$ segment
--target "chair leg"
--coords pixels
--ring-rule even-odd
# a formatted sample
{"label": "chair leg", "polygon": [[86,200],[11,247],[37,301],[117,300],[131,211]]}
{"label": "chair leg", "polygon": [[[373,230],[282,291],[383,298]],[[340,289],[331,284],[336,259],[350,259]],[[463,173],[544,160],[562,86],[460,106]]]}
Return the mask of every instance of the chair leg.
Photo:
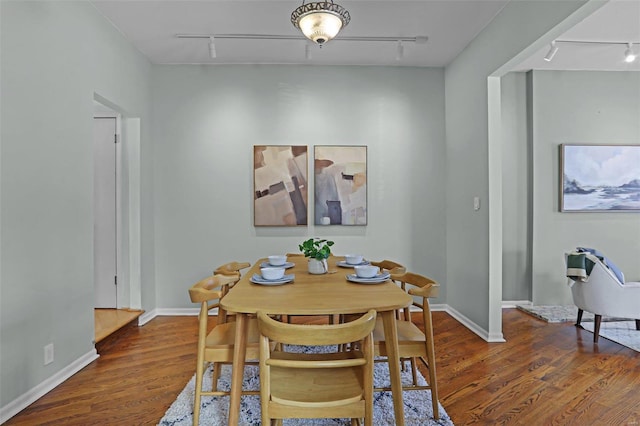
{"label": "chair leg", "polygon": [[203,379],[204,369],[204,363],[198,361],[196,371],[195,394],[194,401],[193,422],[193,426],[199,426],[199,418],[201,402],[202,383]]}
{"label": "chair leg", "polygon": [[640,330],[640,319],[636,319],[635,322],[636,326],[636,330]]}
{"label": "chair leg", "polygon": [[582,318],[583,314],[583,310],[582,309],[578,309],[577,317],[576,326],[580,326],[580,325]]}
{"label": "chair leg", "polygon": [[216,391],[218,390],[217,386],[220,375],[221,370],[221,366],[220,363],[216,362],[217,363],[213,363],[212,384],[212,391]]}
{"label": "chair leg", "polygon": [[599,333],[601,322],[602,316],[600,315],[595,315],[594,330],[594,343],[597,343],[598,341]]}

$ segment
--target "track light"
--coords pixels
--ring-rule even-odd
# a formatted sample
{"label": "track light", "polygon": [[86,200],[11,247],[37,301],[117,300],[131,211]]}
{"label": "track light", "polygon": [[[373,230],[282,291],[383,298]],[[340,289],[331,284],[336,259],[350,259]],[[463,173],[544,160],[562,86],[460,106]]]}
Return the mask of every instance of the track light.
{"label": "track light", "polygon": [[549,51],[547,53],[544,58],[545,61],[550,62],[558,51],[558,47],[556,46],[556,42],[555,40],[551,42]]}
{"label": "track light", "polygon": [[627,43],[627,48],[624,53],[625,59],[624,57],[625,62],[630,63],[634,62],[637,56],[633,51],[632,48],[632,43]]}
{"label": "track light", "polygon": [[403,58],[404,52],[404,47],[401,40],[398,40],[397,46],[396,59],[398,61],[399,61]]}
{"label": "track light", "polygon": [[210,38],[209,36],[209,50],[210,56],[212,59],[216,58],[216,56],[215,39],[212,35]]}

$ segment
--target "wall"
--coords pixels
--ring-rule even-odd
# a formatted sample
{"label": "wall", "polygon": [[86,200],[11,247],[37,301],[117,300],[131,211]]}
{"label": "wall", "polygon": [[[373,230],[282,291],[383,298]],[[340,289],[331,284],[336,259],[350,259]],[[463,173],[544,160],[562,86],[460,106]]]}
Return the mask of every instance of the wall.
{"label": "wall", "polygon": [[[489,226],[492,213],[501,216],[502,206],[500,200],[502,196],[501,184],[498,191],[489,192],[489,112],[488,77],[510,61],[580,8],[586,2],[580,1],[547,2],[543,1],[517,1],[508,3],[496,17],[445,70],[445,87],[447,150],[447,192],[447,303],[468,322],[477,326],[476,332],[489,340],[502,340],[500,313],[502,296],[500,279],[496,278],[497,291],[491,287],[489,272],[501,263],[502,249],[496,250],[491,239]],[[473,210],[473,196],[480,196],[482,208],[478,211]],[[487,208],[493,200],[501,212],[492,212]],[[502,237],[496,243],[501,247]],[[490,195],[499,199],[489,200]],[[500,260],[489,256],[490,252]]]}
{"label": "wall", "polygon": [[531,301],[531,239],[532,225],[531,220],[532,176],[530,157],[530,149],[527,88],[527,73],[515,72],[505,75],[501,80],[501,98],[503,131],[502,138],[503,231],[502,294],[502,301]]}
{"label": "wall", "polygon": [[593,144],[640,144],[640,72],[609,72],[533,71],[533,120],[534,150],[532,159],[534,170],[533,304],[570,304],[572,299],[566,282],[563,253],[578,246],[589,246],[599,248],[624,271],[627,279],[640,281],[640,213],[559,213],[559,145],[564,143]]}
{"label": "wall", "polygon": [[[403,263],[411,270],[428,275],[443,283],[442,300],[446,297],[445,267],[444,154],[444,82],[442,69],[356,67],[253,66],[158,66],[153,69],[153,133],[155,145],[155,215],[157,304],[159,308],[194,307],[188,300],[187,287],[208,274],[215,266],[233,260],[253,262],[269,254],[296,251],[299,243],[310,236],[328,237],[336,241],[334,253],[360,252],[372,259],[388,258]],[[368,146],[368,227],[253,228],[253,205],[252,146],[257,144],[300,144],[309,146],[351,144]]]}
{"label": "wall", "polygon": [[[92,122],[94,93],[98,93],[117,104],[132,115],[147,119],[149,64],[88,2],[3,2],[1,8],[1,195],[0,352],[0,407],[4,407],[81,358],[94,353],[93,304],[93,207]],[[55,361],[43,367],[43,346],[54,342]],[[143,165],[143,173],[149,174],[150,168]],[[144,144],[148,144],[148,138],[143,131]]]}

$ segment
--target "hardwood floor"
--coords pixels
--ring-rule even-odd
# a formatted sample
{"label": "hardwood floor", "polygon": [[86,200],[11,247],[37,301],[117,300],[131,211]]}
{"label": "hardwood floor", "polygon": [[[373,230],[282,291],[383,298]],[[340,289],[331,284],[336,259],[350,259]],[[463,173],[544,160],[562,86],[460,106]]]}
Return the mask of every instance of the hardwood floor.
{"label": "hardwood floor", "polygon": [[[601,338],[598,344],[592,343],[592,333],[574,327],[571,323],[549,324],[514,309],[503,310],[503,329],[507,343],[486,343],[443,311],[434,313],[438,383],[440,388],[440,401],[456,425],[640,425],[640,353]],[[195,371],[195,353],[197,337],[197,321],[195,317],[158,317],[142,327],[131,327],[117,337],[101,357],[7,422],[6,425],[64,424],[69,425],[155,425]],[[306,321],[298,316],[294,322]],[[318,317],[317,322],[327,321]]]}

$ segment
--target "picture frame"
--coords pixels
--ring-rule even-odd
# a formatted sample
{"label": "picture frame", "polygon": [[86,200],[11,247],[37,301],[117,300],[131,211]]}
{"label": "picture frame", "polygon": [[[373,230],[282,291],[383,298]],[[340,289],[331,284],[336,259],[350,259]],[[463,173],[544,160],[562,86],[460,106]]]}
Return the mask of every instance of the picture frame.
{"label": "picture frame", "polygon": [[308,147],[300,145],[255,145],[253,149],[254,205],[254,226],[308,226]]}
{"label": "picture frame", "polygon": [[367,146],[345,145],[315,145],[314,150],[314,225],[325,225],[362,226],[367,225],[368,210],[367,201]]}
{"label": "picture frame", "polygon": [[560,144],[560,212],[640,212],[640,145],[596,145]]}

